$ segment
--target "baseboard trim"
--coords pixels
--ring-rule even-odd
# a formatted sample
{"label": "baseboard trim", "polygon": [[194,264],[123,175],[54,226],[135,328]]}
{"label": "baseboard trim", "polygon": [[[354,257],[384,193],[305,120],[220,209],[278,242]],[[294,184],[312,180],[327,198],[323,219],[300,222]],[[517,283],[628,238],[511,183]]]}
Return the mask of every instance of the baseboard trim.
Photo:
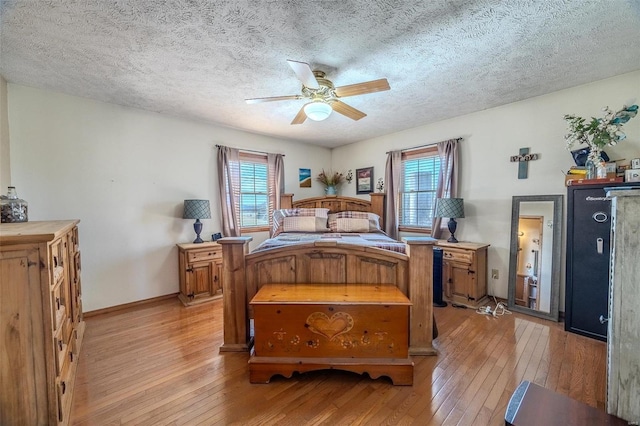
{"label": "baseboard trim", "polygon": [[161,301],[168,299],[174,298],[178,301],[177,297],[178,293],[169,294],[148,299],[137,301],[105,308],[100,309],[86,312],[83,313],[84,318],[88,318],[99,315],[105,314],[122,310],[147,304],[149,304]]}

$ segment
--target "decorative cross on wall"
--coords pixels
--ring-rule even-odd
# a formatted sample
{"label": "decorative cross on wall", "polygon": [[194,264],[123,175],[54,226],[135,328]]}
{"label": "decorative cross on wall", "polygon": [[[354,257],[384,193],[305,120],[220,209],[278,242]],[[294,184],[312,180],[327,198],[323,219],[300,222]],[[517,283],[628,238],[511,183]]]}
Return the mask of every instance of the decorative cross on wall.
{"label": "decorative cross on wall", "polygon": [[518,173],[518,179],[526,179],[528,174],[528,161],[538,160],[538,154],[529,154],[530,148],[520,148],[519,155],[513,156],[510,157],[510,162],[519,162]]}

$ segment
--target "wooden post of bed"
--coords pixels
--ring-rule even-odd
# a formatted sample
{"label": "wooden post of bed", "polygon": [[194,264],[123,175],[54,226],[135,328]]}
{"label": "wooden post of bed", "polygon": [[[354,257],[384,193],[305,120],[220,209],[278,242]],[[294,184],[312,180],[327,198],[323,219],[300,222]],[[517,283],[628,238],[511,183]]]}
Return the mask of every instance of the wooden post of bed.
{"label": "wooden post of bed", "polygon": [[403,241],[407,244],[410,259],[409,268],[408,296],[412,303],[410,314],[410,338],[409,355],[437,355],[432,345],[433,336],[433,247],[437,240],[429,237],[404,237]]}
{"label": "wooden post of bed", "polygon": [[283,209],[291,209],[292,207],[293,199],[293,195],[295,194],[281,194],[280,199],[280,208]]}
{"label": "wooden post of bed", "polygon": [[220,352],[237,352],[248,351],[250,342],[250,324],[246,314],[247,308],[246,276],[245,265],[245,256],[249,251],[249,243],[253,237],[228,237],[217,240],[222,245],[223,267],[222,275],[223,295],[223,325],[224,337],[223,344],[220,348]]}
{"label": "wooden post of bed", "polygon": [[371,212],[377,214],[380,218],[380,225],[381,229],[385,230],[385,219],[386,221],[385,212],[385,199],[386,193],[370,193],[371,203]]}

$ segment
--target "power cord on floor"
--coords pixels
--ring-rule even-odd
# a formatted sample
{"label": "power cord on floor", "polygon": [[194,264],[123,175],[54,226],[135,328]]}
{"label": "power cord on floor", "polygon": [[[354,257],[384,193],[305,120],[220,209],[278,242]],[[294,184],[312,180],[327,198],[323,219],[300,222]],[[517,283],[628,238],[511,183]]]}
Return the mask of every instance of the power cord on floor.
{"label": "power cord on floor", "polygon": [[476,311],[477,314],[486,315],[496,317],[511,314],[511,311],[508,310],[502,302],[498,302],[494,310],[490,305],[479,307]]}

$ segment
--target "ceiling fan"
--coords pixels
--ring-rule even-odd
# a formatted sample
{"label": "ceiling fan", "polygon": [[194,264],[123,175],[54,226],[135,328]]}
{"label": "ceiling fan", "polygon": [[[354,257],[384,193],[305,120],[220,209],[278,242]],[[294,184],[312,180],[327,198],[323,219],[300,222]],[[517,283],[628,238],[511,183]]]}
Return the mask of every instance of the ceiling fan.
{"label": "ceiling fan", "polygon": [[275,101],[304,99],[308,101],[300,110],[290,124],[301,124],[308,118],[318,122],[327,118],[334,111],[354,120],[359,120],[367,115],[363,112],[350,106],[338,99],[344,97],[353,96],[389,90],[390,86],[386,78],[360,83],[337,87],[326,77],[325,72],[318,70],[312,70],[309,64],[297,61],[287,60],[297,77],[302,83],[301,94],[258,98],[244,99],[249,104]]}

